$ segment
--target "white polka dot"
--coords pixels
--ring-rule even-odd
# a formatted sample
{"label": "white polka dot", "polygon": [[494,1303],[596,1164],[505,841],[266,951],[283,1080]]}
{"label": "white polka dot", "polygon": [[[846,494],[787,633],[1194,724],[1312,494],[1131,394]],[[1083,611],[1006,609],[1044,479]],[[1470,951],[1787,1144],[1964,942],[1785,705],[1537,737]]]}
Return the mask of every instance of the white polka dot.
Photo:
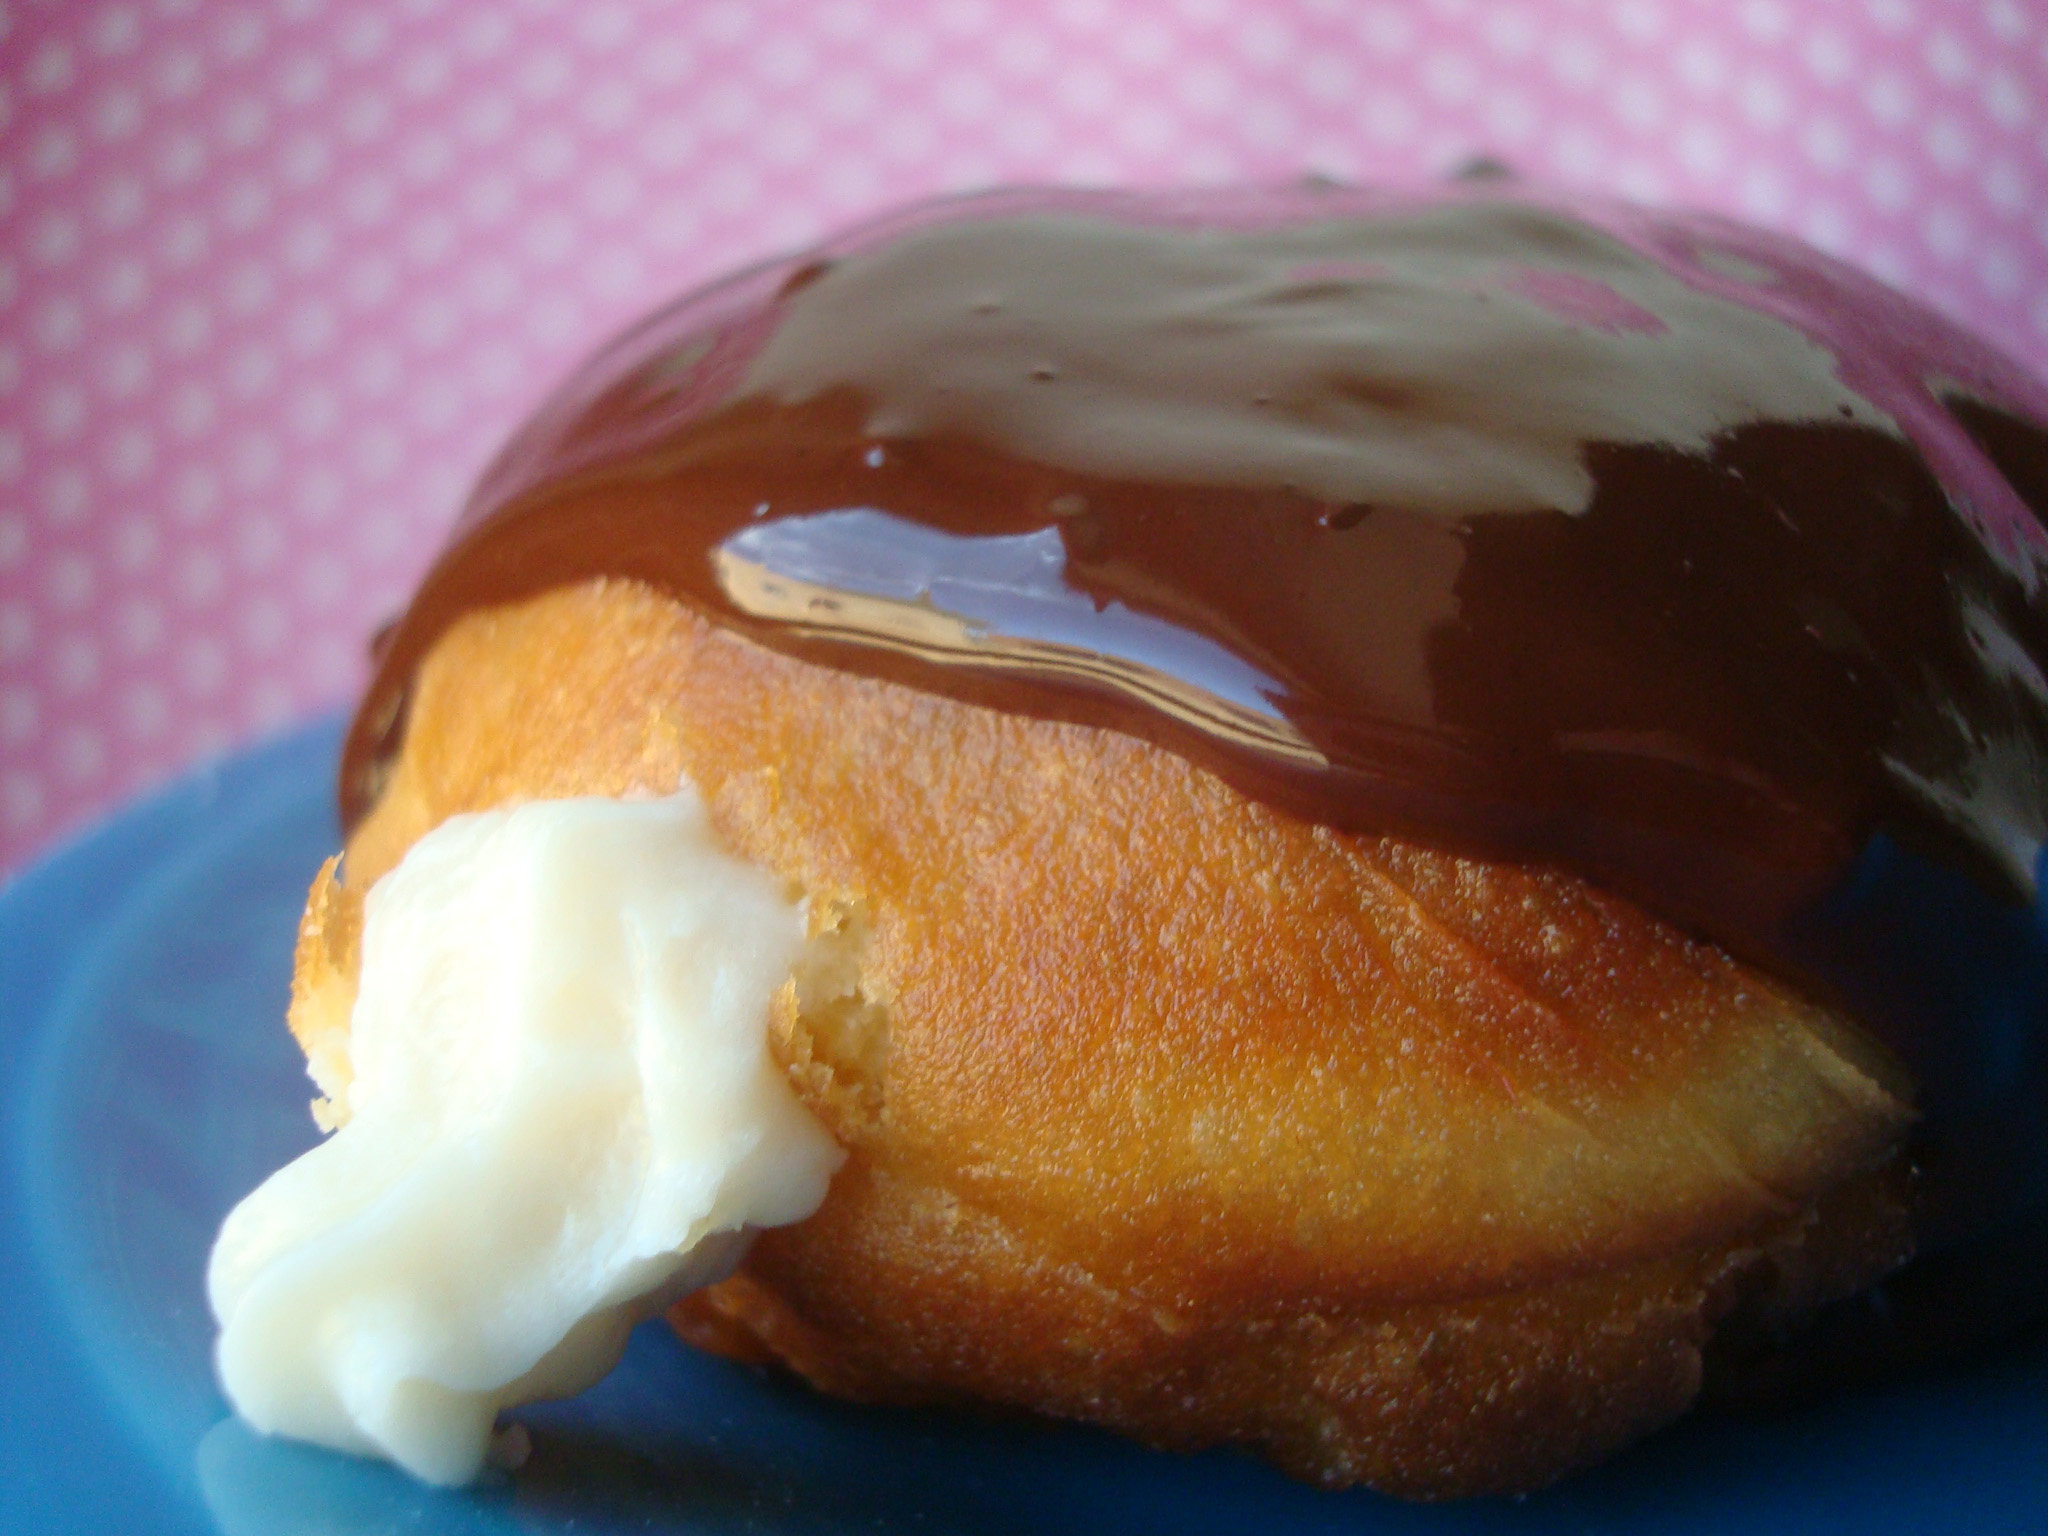
{"label": "white polka dot", "polygon": [[167,627],[160,605],[146,598],[131,598],[121,605],[118,616],[119,635],[129,654],[140,656],[152,654],[160,649],[166,636]]}
{"label": "white polka dot", "polygon": [[138,129],[143,119],[141,100],[135,92],[123,87],[114,87],[102,93],[97,99],[92,110],[94,130],[105,140],[117,141],[127,138]]}
{"label": "white polka dot", "polygon": [[53,650],[52,678],[60,694],[75,695],[88,689],[98,680],[101,670],[98,644],[91,636],[72,634],[59,639]]}
{"label": "white polka dot", "polygon": [[[0,693],[0,739],[12,745],[28,741],[35,735],[41,714],[37,697],[30,689],[15,687]],[[0,647],[4,645],[11,631],[0,617]]]}
{"label": "white polka dot", "polygon": [[204,64],[197,52],[188,48],[168,50],[157,59],[152,74],[152,83],[159,94],[168,99],[176,100],[191,97],[198,92],[204,81]]}
{"label": "white polka dot", "polygon": [[2009,245],[1995,244],[1986,247],[1978,257],[1976,269],[1979,283],[1992,296],[2002,300],[2011,298],[2019,292],[2025,277],[2025,269],[2018,255]]}
{"label": "white polka dot", "polygon": [[1849,163],[1853,142],[1841,123],[1832,117],[1822,116],[1811,121],[1800,138],[1801,147],[1809,161],[1826,170],[1839,170]]}
{"label": "white polka dot", "polygon": [[160,333],[166,350],[175,355],[189,355],[201,349],[211,337],[213,326],[211,313],[206,306],[193,299],[184,299],[172,306],[161,324]]}
{"label": "white polka dot", "polygon": [[278,363],[270,349],[260,343],[250,343],[238,348],[227,367],[226,376],[230,390],[241,398],[248,399],[269,394],[278,377]]}
{"label": "white polka dot", "polygon": [[64,352],[75,348],[83,335],[84,326],[82,306],[74,299],[67,296],[58,296],[44,303],[37,312],[34,328],[37,341],[45,352]]}
{"label": "white polka dot", "polygon": [[216,418],[216,406],[212,393],[199,383],[187,381],[177,386],[171,394],[166,418],[176,434],[189,439],[199,435],[208,429]]}
{"label": "white polka dot", "polygon": [[234,551],[237,563],[244,572],[260,573],[274,567],[286,547],[282,527],[271,518],[252,512],[246,512],[237,518],[234,528]]}
{"label": "white polka dot", "polygon": [[340,418],[340,409],[333,392],[324,385],[314,384],[302,387],[294,393],[287,408],[287,423],[296,438],[303,442],[316,442],[331,436]]}
{"label": "white polka dot", "polygon": [[101,275],[97,287],[97,297],[102,307],[111,314],[121,314],[134,310],[148,294],[150,286],[148,274],[143,263],[132,257],[121,257],[111,261]]}
{"label": "white polka dot", "polygon": [[430,132],[416,135],[406,144],[400,158],[401,168],[408,179],[417,184],[433,183],[444,178],[456,163],[455,151],[444,135]]}
{"label": "white polka dot", "polygon": [[40,397],[36,420],[44,436],[53,442],[64,442],[76,438],[83,426],[88,412],[82,390],[71,384],[57,384],[46,389]]}
{"label": "white polka dot", "polygon": [[696,146],[695,132],[689,121],[681,116],[667,116],[650,121],[640,130],[637,141],[640,154],[650,166],[665,170],[677,168],[687,162]]}
{"label": "white polka dot", "polygon": [[1716,95],[1725,87],[1729,74],[1728,62],[1719,49],[1706,39],[1696,35],[1686,39],[1677,50],[1675,62],[1679,80],[1697,95]]}
{"label": "white polka dot", "polygon": [[1606,71],[1606,60],[1595,42],[1585,35],[1567,32],[1555,39],[1546,53],[1551,72],[1563,83],[1582,89],[1593,86]]}
{"label": "white polka dot", "polygon": [[[113,551],[117,568],[130,574],[143,570],[153,562],[161,546],[161,539],[154,521],[147,516],[131,516],[122,520],[115,532]],[[131,651],[148,650],[148,646],[137,646],[133,638],[132,614],[138,610],[154,612],[153,606],[144,598],[132,598],[122,605],[117,621],[120,633]]]}
{"label": "white polka dot", "polygon": [[500,54],[514,35],[506,16],[494,10],[479,10],[464,16],[459,33],[459,44],[465,53],[475,59],[487,59]]}
{"label": "white polka dot", "polygon": [[1727,169],[1731,157],[1728,142],[1718,125],[1709,121],[1695,120],[1686,124],[1677,136],[1676,145],[1678,162],[1690,173],[1703,179],[1717,178]]}
{"label": "white polka dot", "polygon": [[1110,45],[1119,58],[1141,72],[1154,72],[1160,69],[1174,53],[1176,40],[1172,32],[1155,17],[1148,17],[1135,9],[1110,40]]}
{"label": "white polka dot", "polygon": [[41,215],[31,232],[29,246],[32,255],[45,267],[59,267],[69,264],[79,251],[82,241],[80,222],[76,215],[64,210],[54,210]]}
{"label": "white polka dot", "polygon": [[516,75],[516,83],[522,94],[531,102],[545,102],[558,98],[568,89],[572,78],[571,66],[567,56],[551,51],[534,54],[522,64]]}
{"label": "white polka dot", "polygon": [[406,230],[404,244],[406,253],[415,268],[423,269],[435,267],[446,261],[456,250],[458,243],[458,231],[452,219],[438,212],[419,216]]}
{"label": "white polka dot", "polygon": [[1411,19],[1394,6],[1378,6],[1367,12],[1360,24],[1360,32],[1364,41],[1377,52],[1388,56],[1406,53],[1413,41],[1414,27]]}
{"label": "white polka dot", "polygon": [[367,399],[379,399],[388,395],[398,384],[403,374],[401,359],[395,349],[380,343],[364,348],[356,357],[350,370],[350,381],[357,394]]}
{"label": "white polka dot", "polygon": [[[549,211],[534,217],[519,243],[534,264],[544,268],[558,265],[567,259],[576,246],[575,227],[566,215],[558,211]],[[465,286],[473,304],[487,313],[500,308],[514,296],[516,286],[509,270],[502,263],[486,262],[473,271]]]}
{"label": "white polka dot", "polygon": [[1974,70],[1974,62],[1968,50],[1954,34],[1944,28],[1937,30],[1927,43],[1924,52],[1925,63],[1937,78],[1948,84],[1958,84],[1967,78]]}
{"label": "white polka dot", "polygon": [[300,520],[309,525],[318,526],[329,522],[343,505],[346,488],[340,476],[329,465],[317,464],[298,475],[292,490],[293,507]]}
{"label": "white polka dot", "polygon": [[19,770],[11,770],[0,784],[0,798],[4,798],[4,813],[8,829],[19,832],[37,825],[44,815],[45,795],[40,781],[32,774]]}
{"label": "white polka dot", "polygon": [[324,352],[332,345],[336,332],[336,323],[330,308],[317,300],[306,302],[293,312],[286,326],[287,337],[294,350],[302,355],[313,356]]}
{"label": "white polka dot", "polygon": [[300,273],[314,272],[325,268],[333,257],[335,244],[332,232],[324,222],[311,217],[298,220],[292,225],[283,242],[283,255],[288,266]]}
{"label": "white polka dot", "polygon": [[1942,116],[1928,125],[1923,136],[1923,143],[1931,159],[1941,168],[1952,171],[1961,169],[1971,163],[1974,157],[1974,147],[1965,128],[1953,116]]}
{"label": "white polka dot", "polygon": [[95,188],[92,201],[95,218],[102,228],[109,231],[125,230],[133,226],[141,219],[147,208],[147,198],[140,182],[132,176],[116,175],[106,179]]}
{"label": "white polka dot", "polygon": [[328,554],[315,550],[300,565],[299,590],[307,608],[317,613],[333,609],[348,588],[348,575],[341,562]]}
{"label": "white polka dot", "polygon": [[380,93],[365,91],[350,100],[342,114],[341,122],[344,135],[358,144],[370,142],[382,137],[389,130],[393,114],[389,102]]}
{"label": "white polka dot", "polygon": [[1985,198],[1993,207],[2004,213],[2018,213],[2026,202],[2027,184],[2019,168],[2011,159],[1999,158],[1991,161],[1985,166],[1980,184]]}
{"label": "white polka dot", "polygon": [[249,650],[259,655],[275,652],[289,633],[289,621],[283,607],[272,597],[260,595],[253,598],[243,607],[239,624],[244,643]]}
{"label": "white polka dot", "polygon": [[403,444],[398,434],[387,426],[375,425],[363,430],[354,443],[354,461],[359,474],[364,481],[374,484],[388,480],[402,465],[404,458]]}
{"label": "white polka dot", "polygon": [[153,740],[160,736],[169,720],[170,710],[168,698],[162,688],[151,682],[138,682],[128,686],[122,693],[120,705],[123,726],[131,738],[141,741]]}
{"label": "white polka dot", "polygon": [[[618,246],[608,246],[597,251],[584,270],[584,283],[587,291],[607,301],[621,301],[642,287],[643,266],[640,257],[633,250]],[[786,246],[810,243],[816,236],[815,221],[801,209],[790,208],[794,221],[790,227],[769,230],[772,245]],[[974,184],[986,184],[987,176],[974,177]]]}
{"label": "white polka dot", "polygon": [[[694,244],[700,225],[694,209],[679,197],[664,200],[643,216],[648,241],[659,250],[685,250]],[[872,165],[865,172],[872,178]]]}
{"label": "white polka dot", "polygon": [[245,490],[261,489],[274,481],[281,465],[283,456],[276,444],[266,433],[249,430],[238,437],[228,455],[228,467],[232,478],[238,487]]}
{"label": "white polka dot", "polygon": [[359,63],[381,56],[390,42],[390,24],[373,11],[357,10],[350,13],[341,27],[338,40],[340,51],[346,57]]}
{"label": "white polka dot", "polygon": [[228,274],[224,289],[225,304],[230,313],[246,318],[260,314],[270,309],[275,296],[275,283],[268,269],[260,261],[249,260],[238,263]]}
{"label": "white polka dot", "polygon": [[1882,210],[1895,213],[1903,209],[1912,198],[1915,188],[1911,177],[1905,167],[1895,157],[1881,156],[1869,161],[1863,176],[1863,184],[1874,205]]}
{"label": "white polka dot", "polygon": [[178,662],[181,680],[189,694],[203,698],[217,694],[226,682],[228,671],[227,658],[223,647],[209,636],[199,636],[188,640],[179,647]]}
{"label": "white polka dot", "polygon": [[154,158],[158,178],[164,185],[173,187],[188,184],[198,178],[207,165],[204,142],[197,133],[184,131],[168,134],[156,147]]}
{"label": "white polka dot", "polygon": [[603,133],[617,133],[629,127],[642,113],[637,91],[625,79],[611,78],[597,82],[584,96],[581,115],[592,127]]}
{"label": "white polka dot", "polygon": [[1783,6],[1775,0],[1744,0],[1737,10],[1737,17],[1744,31],[1762,42],[1777,42],[1786,35],[1790,27],[1790,19]]}
{"label": "white polka dot", "polygon": [[45,567],[42,586],[45,599],[53,609],[59,612],[74,611],[90,601],[96,586],[92,564],[81,556],[66,553],[52,558]]}
{"label": "white polka dot", "polygon": [[574,143],[566,133],[555,129],[545,129],[532,135],[527,141],[520,161],[532,179],[545,183],[557,181],[570,172],[577,160]]}
{"label": "white polka dot", "polygon": [[1614,108],[1617,116],[1632,128],[1642,130],[1655,128],[1665,120],[1669,103],[1669,92],[1657,81],[1646,76],[1631,74],[1624,77],[1615,84],[1613,91]]}
{"label": "white polka dot", "polygon": [[178,594],[189,606],[202,607],[209,605],[220,595],[224,587],[225,572],[221,561],[210,549],[193,549],[186,552],[178,562],[175,577]]}
{"label": "white polka dot", "polygon": [[26,80],[31,90],[39,94],[53,94],[67,89],[75,79],[75,64],[70,48],[55,39],[45,41],[31,57],[26,74]]}
{"label": "white polka dot", "polygon": [[1416,129],[1416,113],[1406,100],[1389,93],[1370,97],[1364,105],[1364,126],[1368,135],[1382,145],[1397,145],[1411,141]]}
{"label": "white polka dot", "polygon": [[57,740],[57,761],[60,772],[73,783],[87,783],[103,775],[107,767],[104,740],[97,731],[82,726],[73,726],[59,733]]}
{"label": "white polka dot", "polygon": [[79,152],[76,133],[63,124],[45,125],[30,148],[29,165],[32,172],[40,180],[53,180],[67,175],[77,167]]}
{"label": "white polka dot", "polygon": [[276,162],[280,177],[286,185],[299,188],[310,187],[324,179],[333,161],[333,153],[325,138],[315,132],[303,131],[296,134],[282,146],[277,155]]}
{"label": "white polka dot", "polygon": [[1803,204],[1799,212],[1799,231],[1809,242],[1831,253],[1844,254],[1843,249],[1849,238],[1850,224],[1842,210],[1834,203],[1821,199],[1814,199]]}
{"label": "white polka dot", "polygon": [[488,397],[503,395],[521,382],[521,361],[519,352],[508,344],[500,342],[479,347],[468,374],[477,392]]}
{"label": "white polka dot", "polygon": [[[429,434],[445,431],[459,417],[464,401],[460,389],[446,377],[434,376],[421,381],[412,393],[412,421]],[[538,304],[528,318],[528,332],[543,340],[557,340],[561,337],[542,335],[548,324],[546,317],[560,312],[562,305]]]}
{"label": "white polka dot", "polygon": [[[35,616],[27,604],[18,602],[0,602],[0,660],[19,660],[34,653],[36,623]],[[33,714],[33,694],[24,689],[11,696],[28,699]]]}
{"label": "white polka dot", "polygon": [[1422,85],[1432,98],[1448,105],[1461,105],[1469,101],[1478,87],[1478,76],[1471,61],[1464,53],[1455,51],[1437,51],[1423,61],[1421,72]]}
{"label": "white polka dot", "polygon": [[225,104],[217,118],[216,133],[223,147],[233,150],[246,150],[262,142],[269,127],[270,112],[261,100],[243,95]]}
{"label": "white polka dot", "polygon": [[166,264],[174,268],[187,268],[197,263],[207,254],[210,247],[210,238],[206,220],[196,213],[185,213],[172,218],[162,230],[158,243],[159,253]]}
{"label": "white polka dot", "polygon": [[1920,229],[1923,245],[1944,263],[1952,263],[1963,255],[1969,239],[1968,223],[1953,206],[1941,204],[1931,207],[1924,213]]}
{"label": "white polka dot", "polygon": [[1853,67],[1853,54],[1845,38],[1839,33],[1827,28],[1818,28],[1807,35],[1800,52],[1808,69],[1818,80],[1832,84],[1845,79]]}
{"label": "white polka dot", "polygon": [[268,678],[259,678],[246,689],[244,700],[246,716],[258,731],[269,731],[285,724],[294,712],[293,701],[289,692],[282,683]]}
{"label": "white polka dot", "polygon": [[223,16],[213,31],[213,51],[231,63],[253,58],[262,50],[263,36],[262,17],[251,10],[239,10],[234,14]]}
{"label": "white polka dot", "polygon": [[131,485],[156,467],[156,441],[145,426],[122,426],[106,443],[106,451],[100,460],[108,477],[118,485]]}
{"label": "white polka dot", "polygon": [[526,308],[526,334],[547,348],[561,348],[584,335],[584,308],[570,293],[545,293]]}
{"label": "white polka dot", "polygon": [[48,522],[56,526],[66,526],[77,523],[90,505],[90,487],[85,473],[75,465],[65,464],[54,468],[42,479],[41,500]]}
{"label": "white polka dot", "polygon": [[[175,479],[172,492],[172,506],[180,522],[188,526],[203,525],[212,521],[219,508],[222,493],[217,476],[208,467],[187,466]],[[204,560],[212,558],[203,550],[189,551],[186,558]]]}
{"label": "white polka dot", "polygon": [[[478,262],[463,285],[472,307],[488,316],[499,312],[520,296],[520,285],[506,262],[491,258]],[[412,313],[413,338],[431,350],[448,345],[459,323],[453,302],[431,297],[415,304]]]}
{"label": "white polka dot", "polygon": [[270,191],[264,182],[254,177],[240,177],[231,183],[220,199],[221,221],[225,228],[238,232],[250,231],[261,225],[269,216],[272,203]]}
{"label": "white polka dot", "polygon": [[133,51],[142,35],[141,19],[136,6],[118,5],[102,9],[96,17],[92,32],[93,45],[103,54],[120,55]]}
{"label": "white polka dot", "polygon": [[333,637],[321,636],[309,648],[309,672],[315,683],[323,692],[338,693],[354,682],[358,665],[354,649]]}
{"label": "white polka dot", "polygon": [[292,106],[305,106],[313,102],[326,91],[329,75],[328,66],[322,58],[313,54],[298,54],[288,59],[277,71],[277,91],[283,101]]}

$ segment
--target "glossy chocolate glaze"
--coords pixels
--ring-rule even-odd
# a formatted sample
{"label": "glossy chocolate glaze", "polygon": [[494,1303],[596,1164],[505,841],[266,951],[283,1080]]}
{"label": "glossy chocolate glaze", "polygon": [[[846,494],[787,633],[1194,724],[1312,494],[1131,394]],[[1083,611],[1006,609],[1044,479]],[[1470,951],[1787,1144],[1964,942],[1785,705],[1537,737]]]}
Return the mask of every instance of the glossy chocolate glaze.
{"label": "glossy chocolate glaze", "polygon": [[[1355,832],[1395,831],[1488,856],[1561,864],[1850,1007],[1912,1064],[1928,1094],[1929,1168],[1987,1101],[1982,1073],[1952,1072],[1955,1027],[1903,990],[1867,908],[1902,868],[1948,880],[1986,913],[2031,896],[2048,821],[2048,391],[1954,326],[1810,250],[1717,220],[1549,202],[1493,187],[1394,196],[1314,187],[1193,197],[1023,193],[925,207],[690,297],[618,341],[568,384],[494,464],[407,613],[388,635],[343,765],[344,810],[360,816],[402,731],[406,683],[423,652],[460,613],[596,574],[641,578],[779,651],[1007,710],[1106,726],[1158,743],[1291,814]],[[2039,1056],[2039,996],[2019,1039]],[[2040,1090],[2021,1084],[2022,1110],[2040,1124]]]}

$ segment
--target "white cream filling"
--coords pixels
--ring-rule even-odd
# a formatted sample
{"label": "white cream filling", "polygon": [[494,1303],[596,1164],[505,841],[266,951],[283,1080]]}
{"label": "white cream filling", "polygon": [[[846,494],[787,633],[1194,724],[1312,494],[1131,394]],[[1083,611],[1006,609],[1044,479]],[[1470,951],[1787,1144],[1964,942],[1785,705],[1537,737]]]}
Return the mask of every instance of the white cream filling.
{"label": "white cream filling", "polygon": [[342,1128],[258,1187],[226,1218],[209,1266],[219,1376],[238,1413],[258,1429],[390,1459],[432,1483],[462,1483],[480,1471],[501,1408],[582,1389],[612,1368],[632,1325],[684,1290],[720,1279],[741,1259],[752,1229],[800,1220],[816,1209],[843,1154],[794,1095],[766,1048],[770,999],[790,977],[804,938],[802,916],[769,875],[725,852],[692,790],[663,799],[550,801],[452,819],[423,838],[367,895]]}

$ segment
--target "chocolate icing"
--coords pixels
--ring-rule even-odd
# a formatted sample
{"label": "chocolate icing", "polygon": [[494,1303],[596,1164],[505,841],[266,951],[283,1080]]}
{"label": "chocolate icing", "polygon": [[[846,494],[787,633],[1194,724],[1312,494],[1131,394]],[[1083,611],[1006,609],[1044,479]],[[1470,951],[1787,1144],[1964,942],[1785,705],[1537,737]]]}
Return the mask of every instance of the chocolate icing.
{"label": "chocolate icing", "polygon": [[[998,708],[1110,727],[1156,742],[1291,814],[1355,832],[1394,831],[1490,856],[1563,865],[1852,1008],[1921,1074],[1933,1150],[1987,1101],[1982,1081],[1948,1092],[1955,1026],[1912,1002],[1871,943],[1870,883],[1930,869],[1982,907],[2031,898],[2048,821],[2048,393],[1990,348],[1878,284],[1803,247],[1719,220],[1543,200],[1515,187],[1473,186],[1398,196],[1324,187],[1190,196],[1026,192],[926,206],[691,296],[615,342],[564,387],[491,467],[410,608],[387,636],[342,769],[345,814],[362,815],[402,731],[404,690],[421,655],[459,614],[596,574],[641,578],[778,651]],[[2039,1055],[2039,995],[2022,1036]]]}

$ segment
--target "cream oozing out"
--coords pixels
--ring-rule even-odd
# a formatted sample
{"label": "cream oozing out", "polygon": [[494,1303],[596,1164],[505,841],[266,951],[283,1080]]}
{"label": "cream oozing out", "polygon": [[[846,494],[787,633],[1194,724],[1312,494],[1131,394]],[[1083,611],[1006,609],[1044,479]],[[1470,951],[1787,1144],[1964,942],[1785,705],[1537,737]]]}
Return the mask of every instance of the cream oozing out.
{"label": "cream oozing out", "polygon": [[368,893],[340,1129],[262,1184],[226,1218],[208,1269],[220,1377],[234,1406],[255,1428],[392,1460],[429,1482],[463,1483],[480,1470],[502,1407],[580,1390],[612,1368],[633,1325],[677,1295],[730,1273],[755,1229],[801,1220],[818,1206],[843,1153],[796,1098],[767,1048],[768,1010],[803,948],[803,915],[771,876],[725,851],[693,789],[660,799],[551,801],[453,818],[421,839]]}

